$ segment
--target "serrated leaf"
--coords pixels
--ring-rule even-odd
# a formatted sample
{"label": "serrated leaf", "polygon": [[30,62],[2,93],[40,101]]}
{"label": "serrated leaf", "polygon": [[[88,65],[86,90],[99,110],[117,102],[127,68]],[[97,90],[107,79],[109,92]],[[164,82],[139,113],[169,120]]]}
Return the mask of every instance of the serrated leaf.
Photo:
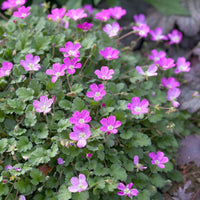
{"label": "serrated leaf", "polygon": [[88,200],[89,196],[89,195],[88,191],[81,191],[83,192],[79,193],[78,192],[73,194],[73,199],[76,200]]}
{"label": "serrated leaf", "polygon": [[88,49],[93,48],[91,47],[95,44],[96,38],[97,37],[93,34],[89,34],[88,36],[87,34],[87,37],[83,39],[82,43],[81,43],[84,49]]}
{"label": "serrated leaf", "polygon": [[25,122],[25,126],[28,127],[32,127],[36,124],[37,120],[36,117],[35,112],[30,111],[26,113]]}
{"label": "serrated leaf", "polygon": [[0,122],[3,122],[5,118],[5,113],[4,112],[0,110]]}
{"label": "serrated leaf", "polygon": [[14,188],[20,192],[20,193],[27,194],[31,194],[34,188],[34,186],[33,186],[28,178],[24,178],[19,180],[17,180],[19,181],[14,184]]}
{"label": "serrated leaf", "polygon": [[31,173],[30,174],[31,178],[32,178],[31,182],[35,185],[36,185],[40,182],[44,182],[45,178],[43,174],[41,173],[42,172],[37,169],[32,169]]}
{"label": "serrated leaf", "polygon": [[72,103],[70,101],[66,100],[62,100],[60,101],[59,102],[59,106],[65,110],[70,110],[72,106]]}
{"label": "serrated leaf", "polygon": [[125,169],[121,167],[121,166],[117,164],[113,164],[112,166],[111,164],[110,171],[110,175],[114,177],[114,178],[118,180],[125,181],[127,179],[127,175]]}
{"label": "serrated leaf", "polygon": [[102,164],[99,163],[94,169],[94,174],[98,176],[103,176],[107,174],[108,174],[109,171],[107,167],[106,169]]}
{"label": "serrated leaf", "polygon": [[30,88],[20,87],[22,88],[17,89],[16,92],[17,96],[21,99],[25,101],[32,100],[33,98],[34,90]]}
{"label": "serrated leaf", "polygon": [[134,133],[133,139],[131,141],[133,146],[134,146],[138,147],[147,146],[151,145],[151,139],[146,135],[140,132],[136,132],[138,133]]}
{"label": "serrated leaf", "polygon": [[32,79],[29,84],[29,89],[30,87],[33,91],[34,89],[34,94],[35,96],[39,96],[41,92],[41,84],[39,84],[39,83],[36,79]]}
{"label": "serrated leaf", "polygon": [[152,114],[148,119],[151,123],[156,123],[162,120],[163,114],[159,113],[154,113],[156,114]]}
{"label": "serrated leaf", "polygon": [[154,173],[150,179],[151,183],[156,186],[156,187],[161,188],[165,185],[165,181],[157,172],[155,175]]}
{"label": "serrated leaf", "polygon": [[80,98],[78,97],[76,97],[73,102],[72,106],[72,110],[75,111],[79,111],[80,112],[85,109],[87,109],[86,106],[85,102]]}
{"label": "serrated leaf", "polygon": [[26,152],[26,151],[31,149],[32,148],[32,144],[27,137],[28,136],[23,136],[21,137],[20,137],[18,142],[17,143],[17,148],[19,152]]}
{"label": "serrated leaf", "polygon": [[1,139],[0,142],[0,153],[2,153],[6,151],[7,149],[8,141],[5,137],[4,139]]}
{"label": "serrated leaf", "polygon": [[63,131],[64,130],[65,130],[72,125],[71,124],[69,121],[69,119],[61,119],[58,123],[58,130],[57,130],[59,133]]}
{"label": "serrated leaf", "polygon": [[67,200],[71,199],[71,192],[70,192],[65,184],[63,184],[59,189],[58,195],[58,199],[63,200]]}
{"label": "serrated leaf", "polygon": [[7,195],[9,191],[9,189],[8,185],[1,182],[0,183],[0,197],[3,195]]}
{"label": "serrated leaf", "polygon": [[56,47],[58,47],[62,46],[65,40],[65,35],[63,34],[60,34],[56,35],[54,38],[53,36],[52,43],[56,45]]}
{"label": "serrated leaf", "polygon": [[47,124],[43,123],[38,123],[34,126],[35,132],[35,136],[36,134],[37,138],[43,139],[47,137],[49,132],[48,131]]}
{"label": "serrated leaf", "polygon": [[45,27],[46,21],[47,20],[43,17],[41,17],[38,22],[36,26],[35,25],[35,30],[38,32],[42,31]]}
{"label": "serrated leaf", "polygon": [[108,116],[114,109],[114,107],[104,107],[102,108],[101,108],[100,112],[101,116]]}

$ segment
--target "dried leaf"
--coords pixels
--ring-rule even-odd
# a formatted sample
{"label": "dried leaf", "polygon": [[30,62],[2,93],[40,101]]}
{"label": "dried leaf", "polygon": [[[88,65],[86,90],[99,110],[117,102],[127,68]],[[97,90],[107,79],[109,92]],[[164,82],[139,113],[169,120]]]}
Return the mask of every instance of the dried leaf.
{"label": "dried leaf", "polygon": [[48,165],[49,164],[45,164],[40,166],[39,165],[38,170],[40,170],[41,171],[43,175],[47,176],[48,173],[52,173],[51,172],[53,168]]}

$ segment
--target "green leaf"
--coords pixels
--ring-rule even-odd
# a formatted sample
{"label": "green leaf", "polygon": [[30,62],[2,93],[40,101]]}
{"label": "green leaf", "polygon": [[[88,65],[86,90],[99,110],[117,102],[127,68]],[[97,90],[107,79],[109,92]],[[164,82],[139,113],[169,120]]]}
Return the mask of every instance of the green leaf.
{"label": "green leaf", "polygon": [[47,138],[49,131],[48,133],[48,129],[47,124],[43,123],[37,123],[34,127],[35,132],[34,132],[37,137],[38,138],[42,139]]}
{"label": "green leaf", "polygon": [[33,143],[29,142],[29,140],[27,136],[23,136],[21,137],[20,137],[18,142],[17,143],[17,148],[19,152],[26,152],[26,151],[31,149],[32,148],[32,144]]}
{"label": "green leaf", "polygon": [[112,166],[111,164],[110,171],[110,175],[114,177],[114,178],[118,180],[125,181],[127,179],[127,175],[125,169],[123,168],[118,164],[113,164]]}
{"label": "green leaf", "polygon": [[75,94],[78,94],[84,90],[82,89],[84,89],[82,84],[73,84],[72,89],[73,92],[75,92]]}
{"label": "green leaf", "polygon": [[177,170],[174,170],[172,171],[167,174],[169,178],[173,181],[180,182],[182,181],[182,176],[181,172]]}
{"label": "green leaf", "polygon": [[189,11],[184,8],[181,4],[179,0],[169,0],[165,1],[161,0],[143,0],[151,4],[159,10],[157,11],[159,11],[164,15],[168,16],[173,15],[183,15],[188,16],[190,15]]}
{"label": "green leaf", "polygon": [[178,147],[178,145],[177,141],[174,136],[175,135],[169,134],[164,134],[166,135],[162,135],[159,139],[158,137],[157,145],[158,143],[158,147],[162,148],[171,147]]}
{"label": "green leaf", "polygon": [[63,184],[59,189],[58,195],[58,199],[63,200],[67,200],[71,199],[71,192],[70,192],[65,184]]}
{"label": "green leaf", "polygon": [[133,139],[131,141],[132,145],[138,147],[147,146],[151,145],[151,140],[147,135],[140,132],[135,132],[137,133],[134,133]]}
{"label": "green leaf", "polygon": [[20,193],[27,194],[27,195],[32,193],[33,189],[34,191],[34,186],[33,186],[28,178],[22,178],[24,179],[20,179],[17,183],[14,184],[14,188],[20,192]]}
{"label": "green leaf", "polygon": [[5,118],[5,114],[1,109],[0,111],[0,122],[3,122]]}
{"label": "green leaf", "polygon": [[35,96],[39,96],[41,92],[41,87],[42,87],[40,83],[39,85],[39,83],[36,79],[32,79],[29,84],[29,89],[30,87],[33,91],[34,89],[34,94]]}
{"label": "green leaf", "polygon": [[81,43],[83,48],[85,49],[89,49],[92,48],[93,44],[94,45],[97,38],[96,37],[93,32],[92,34],[88,34],[86,38],[83,39],[82,43]]}
{"label": "green leaf", "polygon": [[112,94],[114,94],[118,93],[118,89],[116,84],[112,82],[108,82],[110,83],[107,83],[106,87],[106,91]]}
{"label": "green leaf", "polygon": [[79,193],[78,192],[73,194],[73,200],[88,200],[89,196],[89,195],[88,191],[81,191],[83,192]]}
{"label": "green leaf", "polygon": [[154,173],[150,179],[151,183],[157,187],[157,188],[161,188],[165,185],[165,181],[157,172],[155,175]]}
{"label": "green leaf", "polygon": [[28,130],[24,129],[21,129],[17,124],[14,129],[15,130],[10,131],[9,134],[9,135],[14,137],[19,136],[23,134]]}
{"label": "green leaf", "polygon": [[107,167],[106,169],[102,164],[99,163],[94,169],[94,174],[98,176],[103,176],[107,174],[108,174],[109,171]]}
{"label": "green leaf", "polygon": [[1,182],[0,183],[0,197],[3,195],[7,195],[9,191],[9,189],[8,185]]}
{"label": "green leaf", "polygon": [[60,101],[59,102],[59,106],[65,110],[70,110],[72,106],[72,103],[70,101],[66,100],[62,100]]}
{"label": "green leaf", "polygon": [[25,126],[28,127],[33,127],[36,123],[37,121],[35,113],[36,112],[30,111],[26,113],[25,122]]}
{"label": "green leaf", "polygon": [[101,108],[100,112],[101,116],[108,116],[114,109],[114,107],[104,107],[102,108]]}
{"label": "green leaf", "polygon": [[73,102],[72,106],[72,110],[73,112],[77,111],[81,112],[82,110],[87,109],[85,102],[80,98],[78,97],[76,97]]}
{"label": "green leaf", "polygon": [[69,121],[69,119],[61,119],[58,123],[58,130],[57,130],[59,133],[63,131],[64,130],[65,130],[72,125],[71,124]]}
{"label": "green leaf", "polygon": [[7,150],[8,141],[5,137],[4,139],[1,139],[0,142],[0,152],[1,154]]}
{"label": "green leaf", "polygon": [[33,98],[34,90],[30,88],[20,87],[22,88],[17,89],[16,93],[19,98],[25,101],[32,100]]}
{"label": "green leaf", "polygon": [[144,191],[140,191],[138,194],[137,199],[140,200],[150,200],[150,196],[151,192],[147,190],[142,190]]}
{"label": "green leaf", "polygon": [[81,0],[75,0],[77,1],[72,0],[68,0],[66,4],[66,7],[69,9],[76,9],[81,7],[82,6],[81,2],[83,1]]}
{"label": "green leaf", "polygon": [[154,113],[156,114],[152,114],[148,119],[151,123],[156,123],[162,120],[163,114],[161,113]]}
{"label": "green leaf", "polygon": [[47,20],[43,17],[41,17],[38,22],[36,26],[35,25],[35,30],[38,32],[42,31],[45,27],[46,21]]}
{"label": "green leaf", "polygon": [[121,131],[120,137],[124,139],[129,139],[133,137],[135,132],[138,133],[137,130],[131,129],[127,130],[129,131],[123,131],[125,130]]}
{"label": "green leaf", "polygon": [[31,179],[32,177],[31,183],[32,181],[33,185],[36,185],[40,182],[44,182],[45,178],[41,171],[40,171],[37,169],[32,169],[31,174],[30,172]]}
{"label": "green leaf", "polygon": [[56,45],[56,47],[60,47],[64,45],[63,44],[65,40],[65,35],[63,34],[57,34],[57,35],[53,37],[52,42],[52,43]]}

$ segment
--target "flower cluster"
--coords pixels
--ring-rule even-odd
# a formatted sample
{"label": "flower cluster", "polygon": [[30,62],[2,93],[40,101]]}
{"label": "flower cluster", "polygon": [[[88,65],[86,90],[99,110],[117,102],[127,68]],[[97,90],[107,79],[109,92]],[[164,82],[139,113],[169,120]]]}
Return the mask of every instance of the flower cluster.
{"label": "flower cluster", "polygon": [[23,6],[26,2],[26,0],[6,0],[8,1],[4,1],[2,4],[1,10],[2,8],[2,10],[11,9],[13,10],[17,8],[18,7]]}
{"label": "flower cluster", "polygon": [[2,67],[0,69],[0,78],[4,76],[9,76],[11,71],[13,67],[13,64],[10,62],[6,62],[8,61],[2,63]]}

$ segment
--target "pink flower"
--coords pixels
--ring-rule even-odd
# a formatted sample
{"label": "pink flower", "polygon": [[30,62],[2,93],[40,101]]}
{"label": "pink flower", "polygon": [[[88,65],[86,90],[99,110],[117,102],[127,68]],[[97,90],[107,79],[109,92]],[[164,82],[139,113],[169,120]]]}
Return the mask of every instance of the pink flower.
{"label": "pink flower", "polygon": [[162,28],[161,27],[157,27],[156,29],[155,27],[155,31],[151,30],[150,31],[149,33],[151,34],[151,40],[155,41],[164,40],[168,40],[167,36],[163,35],[162,34]]}
{"label": "pink flower", "polygon": [[78,8],[76,9],[67,10],[69,11],[66,13],[66,17],[67,16],[75,21],[78,21],[76,20],[81,19],[87,17],[87,13],[84,12],[84,9]]}
{"label": "pink flower", "polygon": [[73,58],[71,61],[70,58],[64,58],[63,60],[64,64],[63,65],[66,70],[67,68],[67,73],[70,74],[74,74],[76,70],[75,69],[81,68],[82,64],[81,63],[77,63],[79,59],[80,58]]}
{"label": "pink flower", "polygon": [[127,108],[132,111],[133,116],[134,115],[138,115],[144,113],[148,113],[149,109],[147,108],[149,104],[148,100],[144,99],[140,102],[140,98],[138,97],[133,97],[132,100],[132,104],[130,103],[127,104]]}
{"label": "pink flower", "polygon": [[141,24],[146,24],[145,17],[145,15],[144,14],[140,14],[138,15],[134,15],[133,17],[135,21],[137,26],[139,26]]}
{"label": "pink flower", "polygon": [[180,86],[180,83],[179,82],[174,79],[176,78],[170,77],[168,79],[164,78],[161,79],[162,85],[168,89],[172,89]]}
{"label": "pink flower", "polygon": [[33,57],[33,56],[32,54],[28,54],[25,56],[25,60],[21,60],[20,63],[24,68],[26,71],[37,71],[42,67],[38,64],[40,61],[40,57],[38,56]]}
{"label": "pink flower", "polygon": [[64,52],[67,54],[64,54],[64,57],[80,57],[80,54],[79,49],[81,48],[81,44],[80,43],[76,43],[73,45],[74,44],[70,41],[65,44],[65,48],[61,47],[60,50],[60,52]]}
{"label": "pink flower", "polygon": [[74,114],[71,115],[74,116],[70,118],[69,121],[71,124],[80,125],[87,123],[89,123],[91,121],[90,112],[86,110],[82,110],[81,112],[77,111],[76,110]]}
{"label": "pink flower", "polygon": [[162,57],[164,58],[160,58],[160,60],[156,63],[159,64],[162,69],[165,70],[175,67],[176,64],[174,64],[174,59],[170,58]]}
{"label": "pink flower", "polygon": [[111,17],[119,20],[119,18],[120,20],[122,16],[126,15],[126,10],[124,9],[121,8],[123,7],[117,7],[117,6],[113,8],[109,8],[110,14]]}
{"label": "pink flower", "polygon": [[28,15],[32,14],[29,12],[30,8],[31,7],[27,7],[27,8],[24,6],[20,7],[19,7],[17,12],[16,10],[13,14],[14,17],[17,17],[22,19],[28,17]]}
{"label": "pink flower", "polygon": [[138,190],[134,188],[132,189],[131,189],[133,185],[133,183],[126,184],[128,185],[126,187],[123,183],[119,183],[117,189],[122,190],[118,192],[119,197],[120,196],[125,196],[123,195],[130,197],[132,199],[133,196],[137,196],[138,194]]}
{"label": "pink flower", "polygon": [[95,70],[95,72],[94,72],[97,76],[99,79],[108,80],[110,80],[112,78],[112,74],[114,74],[114,70],[113,69],[109,69],[107,66],[103,66],[102,65],[101,70]]}
{"label": "pink flower", "polygon": [[72,185],[73,186],[69,186],[68,189],[70,192],[74,193],[78,192],[80,193],[82,191],[86,190],[88,186],[88,183],[86,182],[86,178],[84,174],[80,174],[78,179],[77,177],[72,177],[70,181]]}
{"label": "pink flower", "polygon": [[101,21],[105,21],[104,22],[108,20],[110,17],[110,10],[104,9],[102,11],[95,14],[95,19],[97,19]]}
{"label": "pink flower", "polygon": [[48,99],[48,97],[46,96],[41,96],[40,99],[40,101],[35,100],[33,101],[33,105],[36,109],[36,112],[43,113],[45,114],[51,111],[51,108],[50,108],[53,102],[53,99]]}
{"label": "pink flower", "polygon": [[134,156],[134,160],[133,161],[136,168],[137,172],[140,170],[146,169],[148,167],[144,167],[140,164],[139,163],[139,158],[136,154],[136,156]]}
{"label": "pink flower", "polygon": [[79,24],[78,23],[77,28],[79,28],[84,31],[88,31],[90,29],[92,29],[90,28],[94,25],[92,23],[84,22],[83,24]]}
{"label": "pink flower", "polygon": [[154,165],[156,165],[160,168],[165,168],[164,162],[165,163],[167,163],[169,161],[168,157],[164,157],[164,153],[160,151],[159,150],[156,154],[153,152],[149,153],[149,157],[152,158],[151,163]]}
{"label": "pink flower", "polygon": [[137,35],[141,36],[142,37],[147,37],[148,34],[150,30],[149,26],[145,24],[139,24],[139,26],[133,26],[132,28],[136,34]]}
{"label": "pink flower", "polygon": [[112,25],[108,24],[107,23],[103,29],[103,31],[107,33],[109,37],[117,36],[118,33],[121,28],[117,22],[114,22]]}
{"label": "pink flower", "polygon": [[52,20],[53,21],[58,22],[64,17],[66,10],[65,8],[59,8],[61,9],[56,8],[52,10],[51,9],[51,14],[47,15],[47,18]]}
{"label": "pink flower", "polygon": [[8,76],[10,73],[13,67],[13,64],[10,62],[6,62],[6,61],[2,63],[2,67],[0,69],[0,78],[4,76]]}
{"label": "pink flower", "polygon": [[74,141],[78,141],[77,144],[78,147],[80,148],[85,147],[87,143],[87,139],[89,138],[91,134],[90,130],[90,126],[87,124],[83,124],[80,126],[81,125],[77,125],[73,126],[73,133],[72,131],[69,135],[69,138]]}
{"label": "pink flower", "polygon": [[108,60],[117,59],[118,58],[118,54],[121,53],[116,49],[111,48],[113,47],[105,47],[105,50],[100,50],[99,53],[101,55],[106,59]]}
{"label": "pink flower", "polygon": [[17,7],[24,5],[26,2],[26,0],[6,0],[8,1],[4,1],[2,4],[1,10],[2,8],[2,10],[11,9],[13,10],[14,9]]}
{"label": "pink flower", "polygon": [[20,195],[19,198],[19,200],[26,200],[25,196],[24,195]]}
{"label": "pink flower", "polygon": [[154,61],[155,65],[156,64],[158,63],[160,59],[166,56],[166,53],[163,51],[158,52],[156,49],[153,49],[151,52],[150,56],[149,54],[149,59]]}
{"label": "pink flower", "polygon": [[167,95],[167,99],[172,102],[172,103],[174,107],[177,107],[181,104],[175,99],[177,99],[181,92],[182,91],[178,88],[173,88],[169,90]]}
{"label": "pink flower", "polygon": [[144,72],[142,68],[140,66],[136,66],[136,68],[137,72],[145,77],[153,76],[157,76],[157,73],[156,72],[158,68],[157,67],[155,64],[153,64],[149,66],[148,70]]}
{"label": "pink flower", "polygon": [[91,152],[90,154],[89,152],[86,156],[87,158],[91,158],[92,156]]}
{"label": "pink flower", "polygon": [[90,89],[93,91],[88,91],[86,94],[86,96],[90,98],[94,98],[95,101],[98,101],[102,99],[104,95],[105,96],[106,95],[106,91],[104,89],[104,85],[100,84],[98,85],[94,83],[90,85]]}
{"label": "pink flower", "polygon": [[101,119],[100,123],[104,126],[100,127],[100,130],[104,132],[107,132],[115,134],[119,131],[115,128],[117,128],[121,126],[121,122],[120,121],[116,121],[116,117],[114,116],[108,116],[110,117]]}
{"label": "pink flower", "polygon": [[58,158],[57,161],[59,165],[61,165],[65,163],[65,162],[62,158]]}
{"label": "pink flower", "polygon": [[52,67],[54,68],[52,69],[47,69],[46,72],[47,75],[53,75],[51,81],[53,83],[55,83],[60,76],[64,76],[65,74],[65,66],[59,63],[54,63]]}
{"label": "pink flower", "polygon": [[168,36],[170,40],[169,44],[175,44],[173,43],[177,44],[181,42],[182,38],[182,33],[175,29],[171,32],[173,33],[169,33]]}
{"label": "pink flower", "polygon": [[177,64],[176,62],[177,67],[174,71],[174,73],[177,73],[175,74],[182,72],[189,72],[191,68],[190,67],[190,62],[188,61],[187,63],[186,60],[184,57],[179,57],[177,60]]}
{"label": "pink flower", "polygon": [[92,6],[91,4],[86,4],[82,7],[90,14],[88,15],[92,15],[94,10],[95,10]]}

